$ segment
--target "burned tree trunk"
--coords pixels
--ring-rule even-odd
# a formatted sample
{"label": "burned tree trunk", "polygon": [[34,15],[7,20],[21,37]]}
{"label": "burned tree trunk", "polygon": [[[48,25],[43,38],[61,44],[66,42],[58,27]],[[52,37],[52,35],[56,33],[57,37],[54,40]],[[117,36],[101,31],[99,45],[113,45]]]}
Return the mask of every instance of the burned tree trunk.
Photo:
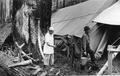
{"label": "burned tree trunk", "polygon": [[49,28],[51,24],[51,12],[52,0],[41,0],[40,5],[41,10],[40,13],[41,11],[40,18],[40,24],[41,30],[43,33],[44,35],[47,31],[47,28]]}
{"label": "burned tree trunk", "polygon": [[25,51],[26,49],[28,53],[29,52],[33,53],[33,58],[38,58],[38,54],[37,56],[35,45],[36,47],[36,39],[37,41],[36,37],[37,39],[36,34],[36,28],[34,16],[32,14],[32,7],[27,4],[28,3],[23,3],[19,10],[18,10],[16,14],[16,19],[15,17],[16,21],[14,28],[13,26],[14,29],[13,30],[14,40],[20,45],[24,43],[26,44]]}
{"label": "burned tree trunk", "polygon": [[[37,58],[41,59],[40,52],[38,49],[38,43],[39,45],[38,40],[39,40],[38,37],[38,25],[43,34],[45,34],[47,32],[47,28],[50,27],[51,21],[51,7],[52,3],[51,0],[36,0],[38,4],[37,5],[37,9],[36,7],[32,7],[26,4],[23,4],[21,8],[17,11],[16,16],[16,23],[14,27],[15,28],[13,34],[14,32],[14,38],[16,39],[14,39],[20,46],[23,43],[25,43],[26,49],[24,50],[27,50],[33,54],[32,57],[35,59],[39,59]],[[40,20],[39,22],[41,23],[38,23],[38,21],[39,19]],[[32,12],[29,14],[27,13]],[[31,7],[31,9],[28,8]],[[30,0],[32,1],[34,0]],[[41,47],[40,45],[39,47]],[[32,9],[34,10],[31,10]]]}
{"label": "burned tree trunk", "polygon": [[66,6],[66,2],[65,1],[67,0],[63,0],[63,7],[65,7]]}
{"label": "burned tree trunk", "polygon": [[17,12],[21,7],[23,3],[23,0],[13,0],[12,9],[12,20],[14,21],[15,20],[15,16]]}
{"label": "burned tree trunk", "polygon": [[47,31],[47,28],[50,27],[51,21],[51,10],[52,0],[35,0],[37,1],[36,4],[37,2],[37,7],[35,11],[33,12],[34,18],[35,16],[36,24],[38,26],[35,26],[39,29],[36,29],[37,35],[37,39],[36,48],[37,54],[38,52],[40,56],[40,53],[43,58],[44,58],[42,51],[42,48],[41,48],[43,44],[44,37],[43,34],[44,36]]}

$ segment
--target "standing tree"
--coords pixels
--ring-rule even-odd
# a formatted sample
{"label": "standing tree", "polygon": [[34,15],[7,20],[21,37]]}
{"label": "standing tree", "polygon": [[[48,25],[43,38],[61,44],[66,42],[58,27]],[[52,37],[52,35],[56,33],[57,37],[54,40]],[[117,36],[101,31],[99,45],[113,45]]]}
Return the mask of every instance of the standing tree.
{"label": "standing tree", "polygon": [[65,1],[67,0],[63,0],[63,7],[65,7],[66,6],[66,2]]}
{"label": "standing tree", "polygon": [[[41,37],[38,37],[38,29],[36,28],[39,28],[39,32],[41,30],[44,35],[47,31],[47,28],[49,28],[51,24],[51,8],[52,2],[51,2],[52,0],[26,0],[24,1],[28,3],[25,3],[23,2],[21,7],[20,8],[18,7],[19,8],[17,12],[15,8],[15,10],[14,14],[15,14],[17,15],[13,16],[13,20],[16,19],[16,23],[14,27],[13,33],[14,37],[14,40],[20,45],[24,43],[25,43],[25,45],[27,49],[24,50],[27,50],[33,54],[33,58],[37,59],[37,58],[41,59],[40,56],[40,51],[38,51],[38,44],[39,46],[39,50],[41,46],[39,45],[40,43],[39,38]],[[16,8],[14,7],[18,6],[13,3],[14,6],[12,7]],[[35,5],[34,2],[35,1],[36,1],[38,2],[35,2]],[[36,7],[36,3],[38,4],[37,5]],[[32,12],[31,9],[32,9],[33,9]],[[39,24],[38,22],[39,19]],[[31,12],[30,14],[30,10]]]}
{"label": "standing tree", "polygon": [[13,0],[12,7],[12,16],[13,22],[15,20],[15,16],[17,12],[21,7],[24,1],[25,0]]}
{"label": "standing tree", "polygon": [[52,0],[41,0],[40,5],[40,11],[41,9],[40,14],[41,12],[40,17],[40,24],[41,30],[43,33],[44,35],[46,33],[48,28],[50,27],[51,23],[51,10],[52,4]]}
{"label": "standing tree", "polygon": [[42,57],[44,57],[42,51],[41,47],[43,44],[44,36],[42,36],[46,34],[44,33],[46,33],[48,28],[50,27],[51,23],[51,14],[52,0],[35,0],[37,1],[36,4],[37,2],[37,7],[35,11],[34,10],[34,14],[38,27],[38,32],[37,30],[38,34],[38,41],[37,41],[39,49],[39,53],[40,51],[42,55]]}

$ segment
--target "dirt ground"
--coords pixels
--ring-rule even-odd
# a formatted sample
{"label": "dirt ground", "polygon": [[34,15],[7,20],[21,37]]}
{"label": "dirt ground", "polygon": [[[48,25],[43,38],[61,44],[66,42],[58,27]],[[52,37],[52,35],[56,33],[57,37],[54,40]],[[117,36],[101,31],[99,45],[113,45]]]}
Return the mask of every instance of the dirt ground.
{"label": "dirt ground", "polygon": [[[49,73],[46,75],[51,76],[57,76],[72,75],[96,75],[96,74],[103,66],[107,60],[107,53],[106,56],[97,61],[97,62],[99,69],[98,70],[94,70],[90,72],[88,72],[88,70],[75,71],[75,68],[72,68],[69,63],[68,59],[64,56],[60,55],[62,54],[56,53],[55,54],[55,65],[52,67],[50,67],[47,73]],[[119,66],[120,62],[120,52],[113,61],[113,67],[114,65],[113,69],[113,73],[120,73],[120,64]],[[7,57],[7,56],[3,56],[5,57],[1,56],[5,54],[0,53],[0,62],[2,62],[4,60],[6,64],[9,63],[6,61],[12,61],[10,60],[5,60]],[[108,75],[107,69],[104,73],[104,75]],[[40,67],[44,68],[42,67],[43,63],[41,61]],[[41,74],[45,72],[47,70],[43,70],[45,71],[39,72]],[[2,37],[4,36],[0,36],[1,38],[1,39],[5,39],[3,38]],[[9,56],[8,59],[12,59],[13,58],[9,58]],[[8,62],[10,63],[11,63],[13,62]],[[8,27],[10,26],[5,26]],[[1,31],[0,33],[2,33]]]}
{"label": "dirt ground", "polygon": [[[69,59],[67,59],[63,56],[59,54],[57,56],[56,54],[55,61],[55,65],[53,71],[48,74],[48,76],[53,76],[51,75],[58,76],[73,75],[96,75],[102,67],[103,67],[107,60],[107,57],[102,57],[99,61],[98,59],[97,64],[99,68],[98,70],[90,70],[92,71],[85,70],[77,71],[76,73],[75,68],[70,67],[68,60]],[[120,55],[119,53],[113,61],[113,73],[119,74],[120,72],[120,64],[119,66],[120,62]],[[104,75],[108,75],[108,70],[105,70],[103,74]]]}
{"label": "dirt ground", "polygon": [[[65,76],[65,75],[96,75],[96,74],[99,71],[99,69],[98,70],[91,70],[90,72],[89,70],[79,70],[79,71],[75,71],[75,68],[73,68],[70,66],[68,59],[66,59],[67,58],[59,54],[55,55],[55,66],[52,68],[54,70],[50,72],[49,73],[48,76],[53,76],[54,75],[54,76]],[[106,59],[101,59],[97,62],[98,65],[101,68],[105,63],[106,62]],[[54,69],[53,68],[54,68]]]}
{"label": "dirt ground", "polygon": [[[37,76],[39,76],[43,74],[43,76],[64,76],[68,75],[66,76],[71,75],[96,75],[98,72],[103,66],[107,60],[107,57],[104,57],[97,61],[97,64],[99,68],[98,70],[90,70],[92,71],[86,70],[74,70],[76,69],[71,67],[68,59],[64,56],[58,53],[55,53],[55,65],[47,68],[48,69],[44,69],[43,66],[43,62],[40,63],[40,66],[43,70],[39,72]],[[120,55],[119,53],[113,61],[113,67],[114,65],[113,69],[113,73],[118,73],[119,75],[120,71],[120,64],[119,66],[120,62]],[[2,52],[0,52],[0,62],[2,62],[6,64],[12,64],[11,59],[13,58],[11,58]],[[22,67],[17,67],[19,68],[23,71],[26,71],[24,70],[26,67],[30,67],[28,66],[24,67],[26,66]],[[29,70],[28,72],[28,69],[26,73],[28,74],[29,72],[29,75],[27,76],[29,76],[31,72],[32,75],[32,70]],[[107,75],[108,75],[108,73],[106,69],[104,73],[102,74]],[[47,75],[44,75],[45,74]]]}

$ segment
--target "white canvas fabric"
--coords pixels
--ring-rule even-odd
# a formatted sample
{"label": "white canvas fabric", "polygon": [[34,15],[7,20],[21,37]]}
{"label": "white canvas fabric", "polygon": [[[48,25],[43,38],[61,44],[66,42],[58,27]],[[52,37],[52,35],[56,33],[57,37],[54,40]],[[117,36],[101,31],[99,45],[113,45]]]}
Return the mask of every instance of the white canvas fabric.
{"label": "white canvas fabric", "polygon": [[105,10],[96,17],[93,21],[100,23],[102,23],[112,25],[120,25],[120,0],[114,4],[110,7]]}
{"label": "white canvas fabric", "polygon": [[88,0],[88,1],[81,3],[80,3],[76,5],[64,8],[59,10],[55,13],[52,15],[51,24],[53,26],[55,34],[63,35],[67,34],[71,34],[81,37],[84,32],[83,30],[84,26],[88,25],[89,26],[91,27],[95,25],[95,23],[90,22],[101,12],[106,8],[110,6],[115,0]]}
{"label": "white canvas fabric", "polygon": [[52,20],[51,24],[53,28],[54,26],[54,33],[60,35],[70,34],[71,35],[75,35],[79,37],[83,37],[82,36],[84,32],[83,30],[86,25],[91,27],[92,30],[90,36],[90,45],[92,50],[98,52],[103,52],[103,50],[104,50],[107,43],[107,31],[102,31],[101,28],[102,25],[96,25],[96,23],[91,21],[95,18],[95,17],[105,9],[107,8],[115,2],[115,0],[87,0],[89,1],[72,6],[64,8],[59,10],[55,13],[52,16]]}

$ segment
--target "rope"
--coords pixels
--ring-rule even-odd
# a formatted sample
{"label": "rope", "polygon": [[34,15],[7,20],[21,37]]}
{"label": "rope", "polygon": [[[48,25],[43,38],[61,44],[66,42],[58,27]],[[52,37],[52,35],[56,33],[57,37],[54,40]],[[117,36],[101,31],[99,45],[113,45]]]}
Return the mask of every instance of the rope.
{"label": "rope", "polygon": [[112,45],[117,42],[120,38],[119,36],[118,39],[115,40],[112,44]]}

